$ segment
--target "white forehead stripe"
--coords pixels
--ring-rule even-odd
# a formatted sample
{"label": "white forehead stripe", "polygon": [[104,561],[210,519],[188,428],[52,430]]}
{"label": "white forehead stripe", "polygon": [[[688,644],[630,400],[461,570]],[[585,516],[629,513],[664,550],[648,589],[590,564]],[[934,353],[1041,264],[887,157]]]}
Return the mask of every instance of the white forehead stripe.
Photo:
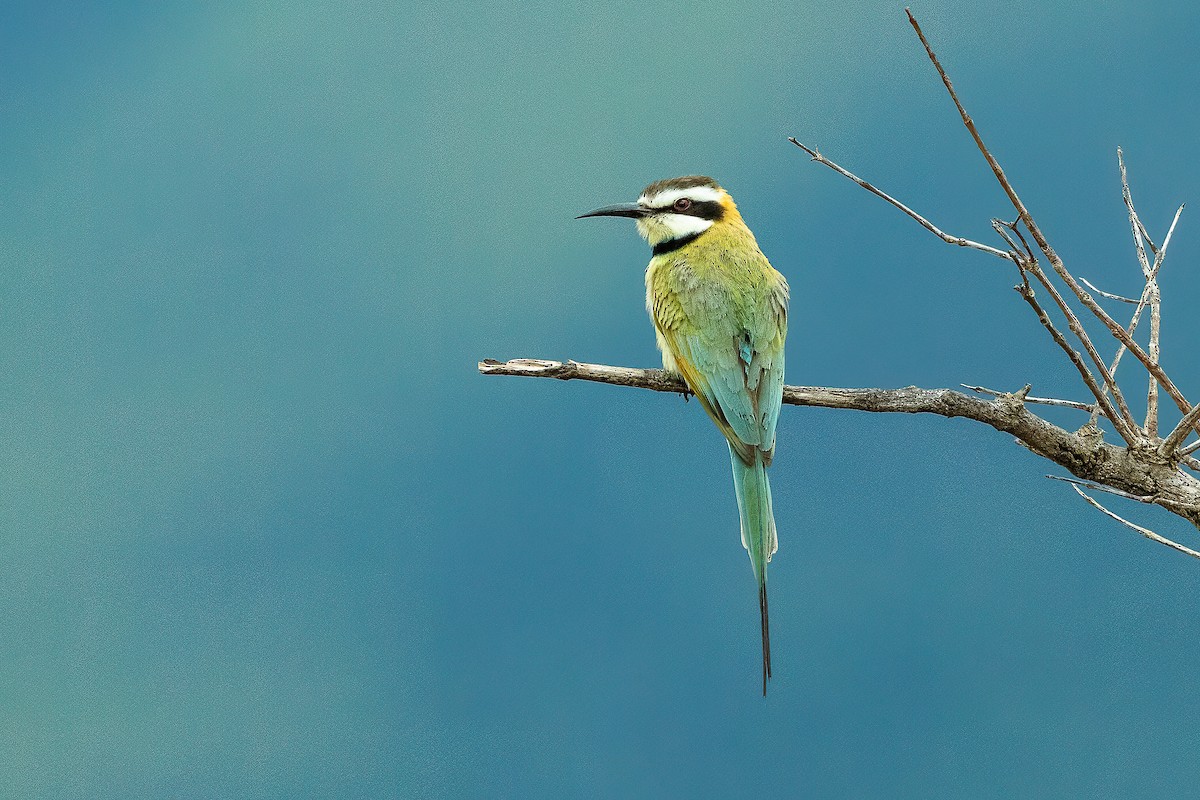
{"label": "white forehead stripe", "polygon": [[638,203],[652,208],[662,208],[672,205],[676,200],[685,197],[698,202],[719,201],[723,192],[708,186],[696,186],[694,187],[666,190],[650,196],[644,194],[639,198]]}

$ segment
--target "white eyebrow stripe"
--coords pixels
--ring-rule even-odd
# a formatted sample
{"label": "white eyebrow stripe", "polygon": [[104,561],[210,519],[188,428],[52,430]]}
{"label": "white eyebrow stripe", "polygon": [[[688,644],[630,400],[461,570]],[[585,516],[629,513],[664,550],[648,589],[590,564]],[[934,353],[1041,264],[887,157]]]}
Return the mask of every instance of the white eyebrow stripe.
{"label": "white eyebrow stripe", "polygon": [[676,200],[685,197],[698,202],[706,202],[719,201],[722,193],[718,190],[708,186],[698,186],[694,187],[667,190],[652,196],[642,195],[637,203],[654,208],[660,208],[672,205]]}

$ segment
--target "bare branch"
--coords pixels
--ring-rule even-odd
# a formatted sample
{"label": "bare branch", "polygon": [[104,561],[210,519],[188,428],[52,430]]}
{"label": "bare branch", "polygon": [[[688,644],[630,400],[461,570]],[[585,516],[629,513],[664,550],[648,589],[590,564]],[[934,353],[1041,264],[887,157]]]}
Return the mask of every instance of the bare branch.
{"label": "bare branch", "polygon": [[1186,204],[1181,204],[1177,209],[1162,245],[1161,249],[1157,250],[1155,260],[1151,272],[1151,277],[1155,279],[1165,258],[1167,248],[1177,224]]}
{"label": "bare branch", "polygon": [[1047,474],[1045,477],[1052,480],[1063,482],[1106,493],[1145,504],[1154,504],[1153,496],[1148,495],[1136,495],[1118,490],[1089,481],[1080,480],[1056,475]]}
{"label": "bare branch", "polygon": [[[1040,247],[1049,259],[1056,272],[1080,299],[1083,304],[1106,326],[1118,341],[1140,361],[1168,394],[1181,412],[1185,413],[1190,409],[1190,405],[1182,393],[1154,359],[1132,339],[1131,334],[1123,328],[1094,301],[1091,296],[1082,290],[1038,230],[1031,229]],[[1116,384],[1110,384],[1106,381],[1110,389],[1114,389]],[[1160,256],[1166,250],[1160,250]]]}
{"label": "bare branch", "polygon": [[1200,403],[1191,409],[1163,441],[1159,449],[1161,455],[1169,458],[1176,450],[1200,419]]}
{"label": "bare branch", "polygon": [[[1026,396],[1024,399],[1026,403],[1041,405],[1071,408],[1091,413],[1094,409],[1096,404],[1087,404],[1076,401],[1032,396]],[[977,393],[989,395],[995,397],[1003,397],[1010,393],[1002,392],[984,387],[965,384],[959,384],[964,388],[968,389]]]}
{"label": "bare branch", "polygon": [[1137,440],[1131,428],[1132,424],[1126,409],[1124,416],[1119,416],[1106,394],[1100,387],[1079,354],[1053,324],[1048,315],[1037,300],[1035,294],[1026,277],[1027,268],[1021,267],[1022,283],[1014,288],[1031,307],[1042,324],[1079,372],[1082,379],[1097,401],[1099,407],[1108,418],[1125,441],[1131,443]]}
{"label": "bare branch", "polygon": [[[1149,496],[1154,504],[1167,508],[1200,529],[1200,481],[1164,462],[1148,460],[1133,455],[1129,449],[1104,442],[1096,429],[1069,432],[1028,411],[1020,392],[985,400],[952,390],[909,387],[893,389],[784,386],[782,399],[784,404],[879,413],[932,414],[950,418],[971,419],[1011,435],[1026,449],[1059,465],[1077,477],[1137,496]],[[505,375],[591,381],[682,394],[686,387],[681,379],[660,369],[638,369],[581,363],[526,359],[504,362],[486,360],[479,363],[479,370],[486,375]]]}
{"label": "bare branch", "polygon": [[[1119,435],[1131,445],[1140,439],[1140,432],[1124,398],[1119,386],[1073,310],[1035,262],[1027,268],[1048,292],[1068,322],[1068,326],[1078,339],[1101,374],[1104,388],[1096,387],[1089,370],[1085,381],[1094,392],[1098,392],[1097,398]],[[1107,407],[1105,392],[1111,392],[1112,396],[1120,415],[1110,414],[1111,408]],[[1043,325],[1047,324],[1049,318],[1044,318]],[[1027,300],[1032,299],[1032,290],[1030,294]],[[1044,310],[1039,317],[1045,317]],[[1076,366],[1082,366],[1082,360]]]}
{"label": "bare branch", "polygon": [[[1143,235],[1146,242],[1151,240],[1135,209],[1132,199],[1122,149],[1118,146],[1117,151],[1118,162],[1122,186],[1122,196],[1128,210],[1130,223],[1136,251],[1144,275],[1149,281],[1151,273],[1151,266],[1148,260],[1143,242]],[[1153,241],[1149,245],[1154,249]]]}
{"label": "bare branch", "polygon": [[1146,245],[1147,245],[1152,253],[1157,253],[1158,249],[1153,241],[1144,225],[1139,218],[1137,221],[1139,229],[1145,240]]}
{"label": "bare branch", "polygon": [[1028,212],[1012,187],[999,163],[992,155],[984,143],[972,119],[967,113],[959,99],[948,76],[930,45],[913,14],[906,8],[905,13],[918,36],[929,58],[941,78],[965,125],[972,136],[978,148],[984,156],[1006,194],[1038,244],[1043,250],[1041,232],[1031,222]]}
{"label": "bare branch", "polygon": [[569,360],[565,362],[539,359],[526,359],[522,358],[502,362],[487,358],[478,364],[479,371],[486,375],[500,375],[542,377],[570,380],[574,379],[647,389],[654,391],[690,395],[689,389],[680,377],[660,369],[642,369],[582,363]]}
{"label": "bare branch", "polygon": [[1109,517],[1134,530],[1146,538],[1172,548],[1180,552],[1195,558],[1200,558],[1200,553],[1187,547],[1165,538],[1150,530],[1126,520],[1112,512],[1085,493],[1077,486],[1073,486],[1074,490],[1088,503]]}
{"label": "bare branch", "polygon": [[[1131,337],[1136,330],[1140,322],[1141,315],[1146,306],[1146,290],[1143,290],[1143,295],[1138,301],[1138,306],[1135,310],[1130,323],[1126,330]],[[1109,370],[1111,374],[1115,375],[1124,354],[1128,350],[1125,345],[1121,344],[1118,348]]]}
{"label": "bare branch", "polygon": [[[1152,273],[1148,280],[1147,293],[1151,311],[1151,322],[1148,355],[1155,364],[1161,363],[1161,306],[1160,291],[1156,280]],[[1148,437],[1153,438],[1158,437],[1159,406],[1158,383],[1152,375],[1148,378],[1147,407],[1144,428]],[[1180,443],[1187,434],[1186,429],[1180,436]]]}
{"label": "bare branch", "polygon": [[[1161,293],[1157,280],[1157,276],[1164,260],[1171,238],[1184,206],[1181,204],[1175,215],[1164,239],[1162,248],[1156,252],[1155,261],[1147,279],[1147,287],[1143,294],[1144,302],[1149,302],[1151,310],[1151,327],[1148,354],[1155,364],[1161,363]],[[1158,384],[1152,375],[1149,380],[1146,425],[1147,434],[1152,438],[1158,435]]]}
{"label": "bare branch", "polygon": [[1019,218],[1011,223],[1002,223],[1015,234],[1020,241],[1026,254],[1028,262],[1036,264],[1037,260],[1032,250],[1024,236],[1021,232],[1018,224],[1021,218]]}
{"label": "bare branch", "polygon": [[[999,163],[986,146],[976,126],[959,99],[953,85],[911,11],[906,8],[906,14],[957,109],[963,122],[1028,230],[1057,273],[1090,309],[1093,305],[1100,314],[1105,314],[1078,285],[1048,243],[1009,181]],[[1122,438],[1131,443],[1137,440],[1136,425],[1119,388],[1076,316],[1036,263],[1026,267],[1051,295],[1056,304],[1067,318],[1070,330],[1075,334],[1099,371],[1120,412],[1120,416],[1106,412]],[[1103,407],[1108,401],[1098,389],[1093,389]],[[1091,390],[1095,383],[1094,378],[1088,385]]]}
{"label": "bare branch", "polygon": [[1141,301],[1123,296],[1110,293],[1102,290],[1096,287],[1085,278],[1080,277],[1080,281],[1094,293],[1109,299],[1130,304],[1137,304]]}
{"label": "bare branch", "polygon": [[[1160,305],[1159,292],[1156,279],[1164,260],[1172,236],[1184,207],[1182,204],[1177,210],[1165,238],[1161,249],[1157,249],[1150,243],[1156,255],[1155,260],[1147,276],[1147,283],[1126,331],[1131,338],[1138,326],[1142,312],[1151,301],[1152,296],[1157,301],[1152,307],[1151,357],[1155,364],[1159,364],[1160,356],[1159,336],[1154,331],[1162,326],[1160,318],[1156,329],[1154,320],[1156,307]],[[1155,436],[1157,431],[1158,403],[1158,383],[1151,373],[1148,395],[1148,410],[1146,428],[1148,436]],[[1127,349],[1122,343],[1117,351],[1109,371],[1114,377],[1123,356]],[[1115,296],[1100,292],[1117,300]],[[1089,288],[1096,289],[1084,280]]]}
{"label": "bare branch", "polygon": [[1069,483],[1149,505],[1158,505],[1176,512],[1181,510],[1186,512],[1191,507],[1154,494],[1139,495],[1116,489],[1090,481],[1082,480],[1047,474],[1046,478],[1053,480]]}
{"label": "bare branch", "polygon": [[[1159,263],[1157,259],[1153,270],[1148,262],[1143,243],[1142,233],[1145,229],[1133,205],[1121,148],[1117,149],[1124,199],[1129,211],[1132,234],[1134,239],[1137,256],[1142,268],[1146,283],[1129,329],[1131,336],[1142,311],[1149,300],[1151,309],[1151,331],[1148,355],[1156,365],[1160,362],[1159,338],[1160,328],[1160,309],[1157,286],[1155,277]],[[1151,374],[1148,379],[1147,402],[1147,413],[1144,426],[1147,436],[1153,438],[1158,436],[1158,383]],[[1116,358],[1121,356],[1125,348],[1123,344]],[[1114,359],[1114,368],[1118,362]]]}
{"label": "bare branch", "polygon": [[821,155],[818,151],[803,144],[793,137],[788,137],[788,141],[800,148],[815,161],[828,167],[856,183],[860,186],[891,204],[916,221],[929,231],[947,243],[979,250],[1007,260],[1013,260],[1010,254],[996,248],[963,238],[947,234],[912,209],[866,181],[862,179]]}
{"label": "bare branch", "polygon": [[[991,222],[993,228],[997,234],[1001,236],[1010,247],[1010,259],[1018,263],[1026,257],[1022,255],[1022,248],[1013,237],[1010,232],[1011,228],[1008,224],[994,217]],[[1027,246],[1024,251],[1028,254]]]}
{"label": "bare branch", "polygon": [[[1046,431],[1054,431],[1053,436],[1076,436],[1026,411],[1019,394],[1003,394],[992,400],[985,400],[947,389],[924,389],[916,387],[893,389],[858,389],[794,386],[783,386],[783,404],[885,413],[929,413],[949,417],[967,417],[1009,433],[1019,434],[1017,428],[1029,435],[1033,449],[1050,444],[1041,438]],[[569,360],[565,362],[536,359],[516,359],[504,362],[486,358],[477,365],[481,374],[579,380],[646,389],[667,393],[687,393],[686,384],[678,376],[661,369],[641,369],[584,363]]]}
{"label": "bare branch", "polygon": [[[1162,248],[1156,251],[1156,258],[1151,270],[1151,280],[1155,280],[1165,258],[1166,251],[1184,206],[1182,204],[1177,210],[1164,241]],[[1142,312],[1149,302],[1149,292],[1150,282],[1149,280],[1138,303],[1138,307],[1135,311],[1126,332],[1131,338],[1138,326]],[[1128,349],[1123,343],[1118,349],[1109,371],[1114,375],[1123,355]]]}
{"label": "bare branch", "polygon": [[[1182,413],[1187,413],[1191,405],[1158,364],[1153,361],[1142,347],[1133,340],[1126,330],[1112,319],[1079,284],[1063,263],[1021,200],[998,162],[985,145],[972,119],[967,113],[943,67],[933,51],[911,11],[906,9],[906,14],[957,109],[963,122],[1028,231],[1059,277],[1087,309],[1101,321],[1118,341],[1126,346],[1154,377],[1175,403]],[[1105,385],[1117,401],[1119,389],[1107,374],[1108,370],[1101,362],[1096,365],[1106,377]],[[1094,362],[1098,357],[1088,342],[1081,339]],[[1119,430],[1131,422],[1124,420],[1120,423],[1113,421]],[[1077,336],[1086,337],[1081,327],[1077,330],[1071,326]]]}

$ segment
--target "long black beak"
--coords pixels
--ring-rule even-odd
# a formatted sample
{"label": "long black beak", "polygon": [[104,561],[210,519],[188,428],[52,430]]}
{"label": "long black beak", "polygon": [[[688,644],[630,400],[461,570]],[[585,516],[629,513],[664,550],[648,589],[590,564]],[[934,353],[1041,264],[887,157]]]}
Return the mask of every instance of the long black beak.
{"label": "long black beak", "polygon": [[625,203],[603,207],[578,216],[576,219],[580,219],[588,217],[607,216],[638,218],[642,218],[646,216],[650,213],[650,209],[645,208],[635,203]]}

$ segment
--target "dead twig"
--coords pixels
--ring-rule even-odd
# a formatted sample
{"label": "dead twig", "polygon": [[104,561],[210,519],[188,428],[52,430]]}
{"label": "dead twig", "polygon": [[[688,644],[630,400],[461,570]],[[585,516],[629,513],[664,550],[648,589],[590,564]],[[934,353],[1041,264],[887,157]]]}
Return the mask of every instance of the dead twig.
{"label": "dead twig", "polygon": [[826,166],[854,182],[868,191],[893,205],[946,243],[975,249],[1008,260],[1013,260],[1010,254],[1002,250],[961,237],[951,235],[944,232],[925,218],[904,204],[863,179],[858,177],[822,155],[818,151],[803,144],[794,137],[788,137],[788,140],[809,155],[813,161]]}
{"label": "dead twig", "polygon": [[[1122,196],[1128,211],[1135,248],[1146,282],[1137,314],[1149,303],[1151,310],[1151,330],[1147,354],[1154,364],[1159,364],[1161,357],[1161,299],[1157,279],[1171,237],[1183,208],[1182,204],[1177,211],[1165,238],[1161,250],[1155,246],[1134,206],[1122,149],[1117,147],[1117,156],[1122,188]],[[1147,394],[1147,414],[1144,428],[1150,439],[1158,436],[1158,382],[1151,374]],[[1143,242],[1147,242],[1155,256],[1153,266],[1148,261]],[[1130,327],[1130,335],[1136,326],[1136,316]]]}
{"label": "dead twig", "polygon": [[[1122,149],[1118,146],[1117,151],[1118,164],[1122,186],[1122,196],[1128,211],[1132,234],[1138,259],[1145,277],[1149,282],[1151,271],[1151,267],[1145,251],[1144,242],[1150,239],[1145,227],[1135,209],[1130,190]],[[1150,247],[1154,250],[1152,242]]]}
{"label": "dead twig", "polygon": [[[1150,270],[1150,276],[1152,280],[1156,279],[1163,262],[1177,223],[1185,206],[1181,204],[1175,214],[1161,248],[1156,250],[1155,260]],[[1147,287],[1143,291],[1141,298],[1137,301],[1138,305],[1129,325],[1126,329],[1128,335],[1132,337],[1138,326],[1141,315],[1149,302],[1149,289],[1151,281],[1147,281]],[[1115,375],[1116,370],[1122,356],[1128,349],[1123,343],[1118,349],[1110,371]]]}
{"label": "dead twig", "polygon": [[[1047,291],[1068,322],[1068,327],[1075,335],[1100,373],[1103,386],[1098,386],[1094,379],[1085,381],[1093,391],[1098,401],[1120,436],[1129,444],[1133,444],[1141,440],[1140,430],[1134,420],[1118,384],[1076,315],[1036,262],[1027,269]],[[1119,415],[1112,413],[1105,394],[1110,392]],[[1083,365],[1081,359],[1076,367]]]}
{"label": "dead twig", "polygon": [[1095,286],[1085,278],[1080,277],[1080,280],[1089,290],[1106,298],[1111,300],[1123,302],[1129,304],[1138,304],[1140,300],[1110,293],[1100,289]]}
{"label": "dead twig", "polygon": [[[1168,247],[1184,207],[1181,203],[1175,214],[1165,237],[1161,248],[1154,248],[1155,259],[1148,273],[1147,282],[1129,325],[1126,330],[1130,338],[1136,330],[1143,311],[1154,300],[1153,308],[1160,306],[1159,292],[1156,279],[1164,261]],[[1147,435],[1156,436],[1158,412],[1158,382],[1151,376],[1148,394]],[[1152,309],[1152,325],[1151,348],[1156,365],[1160,357],[1159,336],[1155,331],[1154,313]],[[1127,350],[1125,345],[1121,343],[1114,357],[1110,371],[1114,378],[1122,357]],[[1124,181],[1124,166],[1122,161],[1122,176]],[[1127,204],[1132,205],[1132,200],[1127,198]],[[1136,218],[1140,230],[1140,220]],[[1149,413],[1152,409],[1153,415]]]}
{"label": "dead twig", "polygon": [[[1076,401],[1061,399],[1026,396],[1023,401],[1031,404],[1071,408],[1091,413],[1095,409],[1095,404],[1087,404]],[[959,385],[974,392],[995,397],[1001,397],[1011,394],[984,387],[965,384]]]}
{"label": "dead twig", "polygon": [[1127,442],[1131,443],[1136,440],[1130,428],[1130,421],[1119,415],[1105,393],[1101,388],[1080,355],[1057,329],[1038,301],[1026,275],[1027,269],[1021,265],[1022,284],[1013,287],[1030,306],[1040,322],[1076,368],[1085,384],[1096,399],[1098,406],[1104,415],[1111,421],[1121,437]]}
{"label": "dead twig", "polygon": [[1172,511],[1188,510],[1190,507],[1156,494],[1148,495],[1136,495],[1089,481],[1069,478],[1053,475],[1045,475],[1050,479],[1068,483],[1149,505],[1157,505]]}
{"label": "dead twig", "polygon": [[1085,493],[1077,486],[1073,486],[1074,490],[1086,501],[1091,505],[1106,515],[1153,541],[1163,544],[1189,556],[1200,559],[1200,553],[1192,549],[1161,536],[1155,532],[1126,520],[1106,508],[1093,498]]}
{"label": "dead twig", "polygon": [[[1157,366],[1161,360],[1161,306],[1160,291],[1156,280],[1151,278],[1147,288],[1148,299],[1151,311],[1151,322],[1148,355]],[[1151,375],[1148,380],[1147,401],[1147,409],[1144,426],[1147,436],[1152,439],[1158,437],[1159,406],[1158,383]],[[1180,440],[1187,435],[1186,429],[1181,435]]]}
{"label": "dead twig", "polygon": [[1200,403],[1189,411],[1163,441],[1158,452],[1164,457],[1170,458],[1189,433],[1200,419]]}

